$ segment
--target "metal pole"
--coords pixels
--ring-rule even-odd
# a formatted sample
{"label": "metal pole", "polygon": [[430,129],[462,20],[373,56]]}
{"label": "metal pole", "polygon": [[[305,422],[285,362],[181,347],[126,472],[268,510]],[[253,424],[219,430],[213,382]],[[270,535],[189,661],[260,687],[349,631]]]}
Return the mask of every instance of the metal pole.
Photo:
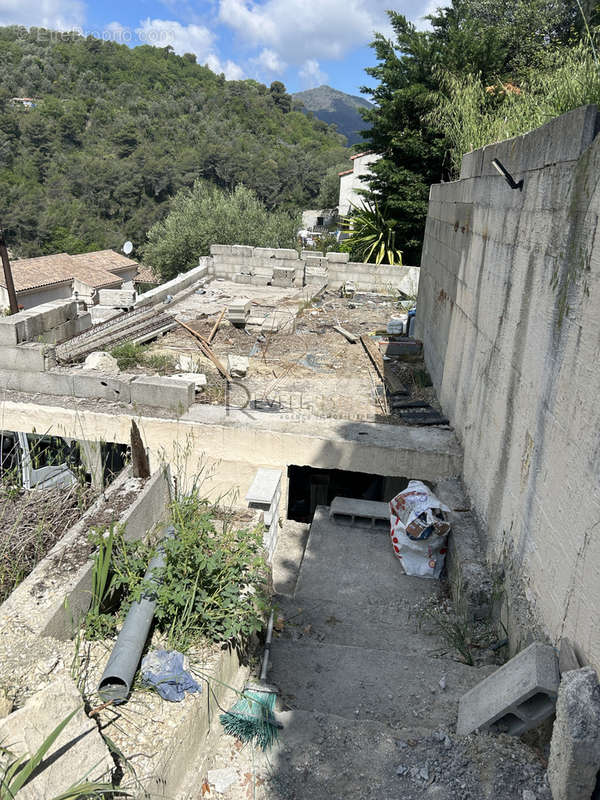
{"label": "metal pole", "polygon": [[0,224],[0,255],[2,262],[6,286],[9,298],[9,302],[11,314],[16,314],[19,310],[12,274],[4,233],[4,232]]}

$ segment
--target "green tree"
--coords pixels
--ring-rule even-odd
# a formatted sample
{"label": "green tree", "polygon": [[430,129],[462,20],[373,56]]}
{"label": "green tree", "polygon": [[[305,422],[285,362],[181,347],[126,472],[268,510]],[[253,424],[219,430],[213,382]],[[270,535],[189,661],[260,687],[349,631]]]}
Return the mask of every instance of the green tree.
{"label": "green tree", "polygon": [[292,97],[287,93],[285,85],[279,81],[273,81],[270,86],[269,91],[275,105],[284,113],[289,113],[292,108]]}
{"label": "green tree", "polygon": [[374,177],[370,182],[370,198],[381,205],[396,231],[396,242],[403,251],[405,263],[418,265],[427,209],[429,185],[451,177],[452,166],[444,127],[434,113],[447,94],[447,76],[478,75],[484,86],[507,81],[519,82],[531,68],[543,64],[548,55],[566,45],[574,34],[577,7],[566,0],[452,0],[450,4],[429,17],[431,30],[419,31],[399,13],[388,12],[394,35],[393,41],[377,33],[373,44],[378,63],[365,71],[379,82],[374,89],[363,89],[376,103],[375,107],[361,112],[370,129],[365,134],[369,147],[383,156],[373,167]]}
{"label": "green tree", "polygon": [[270,247],[294,247],[300,220],[284,212],[267,210],[252,191],[240,184],[232,191],[224,191],[206,182],[198,181],[191,190],[184,189],[173,200],[171,210],[166,219],[153,226],[148,233],[148,240],[143,253],[145,263],[149,264],[165,281],[196,265],[200,256],[209,254],[211,244],[237,244]]}

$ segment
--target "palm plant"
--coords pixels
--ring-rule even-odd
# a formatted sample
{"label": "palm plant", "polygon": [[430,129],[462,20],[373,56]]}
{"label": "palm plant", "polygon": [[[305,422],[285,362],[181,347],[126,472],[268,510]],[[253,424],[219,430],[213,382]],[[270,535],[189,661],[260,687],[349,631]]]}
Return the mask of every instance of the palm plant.
{"label": "palm plant", "polygon": [[366,200],[362,206],[353,205],[351,214],[342,220],[350,229],[350,238],[345,242],[346,248],[352,253],[352,258],[366,263],[402,265],[402,251],[396,248],[395,239],[395,231],[393,221],[387,218],[376,201]]}

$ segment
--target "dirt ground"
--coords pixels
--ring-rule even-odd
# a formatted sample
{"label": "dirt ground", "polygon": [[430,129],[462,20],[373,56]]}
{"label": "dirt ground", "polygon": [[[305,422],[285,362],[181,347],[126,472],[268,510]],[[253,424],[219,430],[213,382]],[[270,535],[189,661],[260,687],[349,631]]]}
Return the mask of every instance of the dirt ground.
{"label": "dirt ground", "polygon": [[[387,320],[403,311],[392,295],[361,293],[349,299],[332,292],[327,292],[304,307],[288,299],[273,305],[266,299],[252,301],[250,324],[239,328],[223,320],[212,343],[213,352],[226,368],[228,354],[249,357],[248,376],[237,380],[230,390],[229,402],[235,405],[249,400],[281,405],[283,410],[309,412],[317,416],[403,424],[400,418],[390,413],[381,382],[361,343],[351,343],[332,327],[338,324],[357,336],[379,332],[384,339]],[[225,382],[212,362],[203,356],[192,335],[183,328],[176,328],[153,345],[153,351],[179,357],[183,355],[193,359],[195,370],[206,374],[207,386],[197,401],[222,404],[225,400]],[[423,400],[436,406],[435,396],[423,362],[410,363],[390,359],[385,366],[406,385],[411,400]],[[203,314],[197,312],[196,319],[188,319],[185,323],[207,339],[220,313]],[[260,323],[273,313],[277,315],[278,331],[266,332]]]}

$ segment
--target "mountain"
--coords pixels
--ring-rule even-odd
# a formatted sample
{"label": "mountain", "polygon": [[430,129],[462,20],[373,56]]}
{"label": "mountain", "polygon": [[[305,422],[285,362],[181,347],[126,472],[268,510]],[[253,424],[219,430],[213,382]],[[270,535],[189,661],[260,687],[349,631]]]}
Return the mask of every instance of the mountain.
{"label": "mountain", "polygon": [[[253,191],[269,210],[292,212],[314,207],[324,175],[349,156],[344,138],[318,119],[292,109],[292,99],[279,81],[268,87],[254,80],[230,81],[197,63],[194,54],[176,56],[171,49],[145,45],[134,48],[90,36],[16,27],[0,27],[0,218],[11,250],[21,257],[57,252],[75,253],[116,247],[129,238],[137,248],[144,243],[148,229],[168,215],[173,197],[201,180],[230,191],[241,183]],[[29,105],[17,98],[33,98]]]}
{"label": "mountain", "polygon": [[306,110],[311,112],[319,119],[329,124],[336,123],[338,132],[347,137],[349,146],[364,141],[359,132],[369,127],[363,120],[358,109],[363,108],[373,108],[372,104],[362,97],[350,95],[323,84],[323,86],[293,94],[294,100],[301,102]]}

